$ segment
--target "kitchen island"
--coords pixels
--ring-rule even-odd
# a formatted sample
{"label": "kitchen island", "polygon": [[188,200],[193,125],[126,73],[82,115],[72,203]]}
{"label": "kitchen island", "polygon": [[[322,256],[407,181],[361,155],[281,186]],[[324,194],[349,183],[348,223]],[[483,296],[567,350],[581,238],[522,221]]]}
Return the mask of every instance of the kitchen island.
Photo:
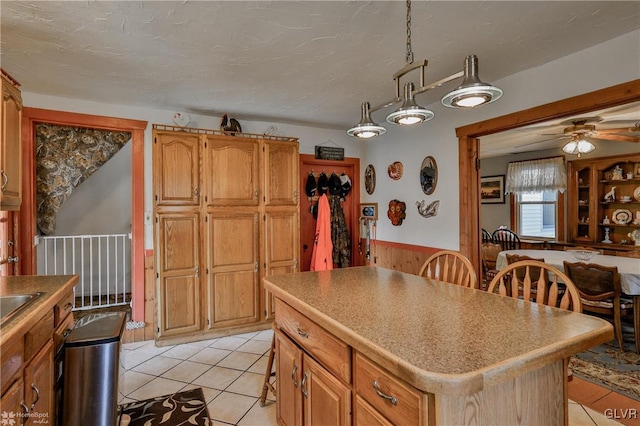
{"label": "kitchen island", "polygon": [[569,356],[613,339],[613,326],[601,319],[500,296],[382,268],[358,267],[330,271],[298,273],[265,277],[265,289],[275,297],[275,316],[277,391],[277,416],[279,424],[322,423],[345,424],[529,424],[567,424],[567,364]]}

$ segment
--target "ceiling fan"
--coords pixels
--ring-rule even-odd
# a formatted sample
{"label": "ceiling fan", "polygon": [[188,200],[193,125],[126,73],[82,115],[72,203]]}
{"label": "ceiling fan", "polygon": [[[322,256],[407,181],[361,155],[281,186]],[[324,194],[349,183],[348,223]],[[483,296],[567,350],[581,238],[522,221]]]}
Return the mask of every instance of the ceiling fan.
{"label": "ceiling fan", "polygon": [[605,129],[597,129],[595,124],[588,124],[589,121],[594,121],[594,119],[576,119],[571,121],[572,125],[563,129],[563,133],[559,134],[542,134],[549,136],[557,136],[558,139],[576,139],[581,138],[596,139],[636,143],[640,143],[640,122],[635,123],[634,127],[625,127]]}

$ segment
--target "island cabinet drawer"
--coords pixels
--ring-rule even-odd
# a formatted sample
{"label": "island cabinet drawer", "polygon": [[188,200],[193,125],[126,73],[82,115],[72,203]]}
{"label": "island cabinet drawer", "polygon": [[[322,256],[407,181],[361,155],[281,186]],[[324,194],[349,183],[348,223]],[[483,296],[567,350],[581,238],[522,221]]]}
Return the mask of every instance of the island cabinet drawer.
{"label": "island cabinet drawer", "polygon": [[427,414],[426,395],[395,377],[382,369],[362,355],[356,352],[354,356],[354,391],[392,423],[398,425],[413,425],[426,424]]}
{"label": "island cabinet drawer", "polygon": [[275,299],[275,305],[276,317],[275,319],[276,327],[286,333],[308,353],[322,364],[326,368],[346,383],[351,383],[351,348],[347,345],[316,324],[308,318],[301,314],[279,299]]}
{"label": "island cabinet drawer", "polygon": [[74,303],[74,295],[73,291],[69,291],[56,305],[54,308],[54,326],[57,327],[71,314]]}

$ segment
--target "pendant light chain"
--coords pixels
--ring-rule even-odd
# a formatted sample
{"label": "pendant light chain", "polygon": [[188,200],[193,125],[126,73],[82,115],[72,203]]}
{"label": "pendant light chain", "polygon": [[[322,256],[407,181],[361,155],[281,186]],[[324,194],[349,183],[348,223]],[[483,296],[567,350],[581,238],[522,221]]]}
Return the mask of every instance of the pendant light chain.
{"label": "pendant light chain", "polygon": [[407,23],[407,47],[406,60],[407,64],[412,64],[414,61],[414,56],[411,45],[411,0],[407,0],[407,15],[406,19]]}

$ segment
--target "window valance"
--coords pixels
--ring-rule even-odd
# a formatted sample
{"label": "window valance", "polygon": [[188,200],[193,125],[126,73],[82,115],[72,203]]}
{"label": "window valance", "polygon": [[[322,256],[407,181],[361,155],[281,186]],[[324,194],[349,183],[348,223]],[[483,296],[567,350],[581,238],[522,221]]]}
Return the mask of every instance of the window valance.
{"label": "window valance", "polygon": [[567,185],[567,175],[563,157],[556,157],[552,158],[522,161],[509,163],[507,170],[505,188],[505,192],[517,194],[522,193],[544,191],[554,191],[565,192]]}

